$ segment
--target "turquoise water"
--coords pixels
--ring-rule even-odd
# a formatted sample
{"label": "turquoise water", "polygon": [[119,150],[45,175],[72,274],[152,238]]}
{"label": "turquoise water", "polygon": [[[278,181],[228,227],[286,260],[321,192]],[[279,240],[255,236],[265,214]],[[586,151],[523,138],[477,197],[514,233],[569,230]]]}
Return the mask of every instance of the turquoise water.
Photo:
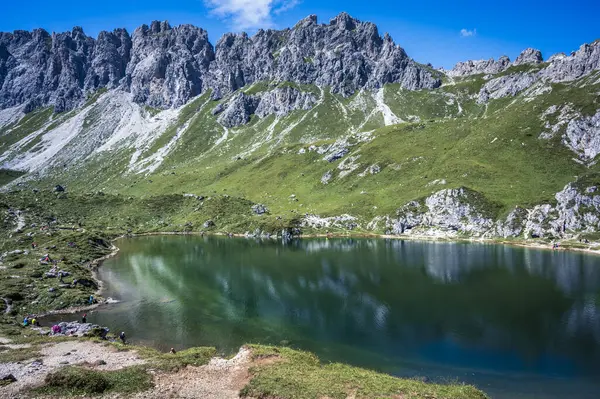
{"label": "turquoise water", "polygon": [[163,349],[205,345],[216,346],[221,353],[233,353],[245,342],[283,344],[316,352],[323,360],[344,362],[403,376],[419,376],[434,381],[458,380],[475,384],[495,398],[600,398],[600,257],[573,252],[540,250],[490,244],[448,243],[371,239],[302,239],[288,244],[233,238],[186,236],[153,236],[118,241],[119,255],[103,263],[98,275],[105,283],[105,295],[122,301],[90,313],[87,320],[126,332],[130,340]]}

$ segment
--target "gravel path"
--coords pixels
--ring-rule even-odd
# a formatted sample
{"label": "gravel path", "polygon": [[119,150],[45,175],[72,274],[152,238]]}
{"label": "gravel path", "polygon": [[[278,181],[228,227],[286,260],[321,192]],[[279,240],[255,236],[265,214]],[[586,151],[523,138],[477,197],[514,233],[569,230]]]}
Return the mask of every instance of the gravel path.
{"label": "gravel path", "polygon": [[144,363],[144,360],[139,358],[134,351],[119,352],[115,347],[91,341],[68,341],[43,346],[41,350],[42,355],[41,359],[31,359],[27,361],[15,363],[0,363],[0,377],[11,374],[18,380],[8,386],[0,387],[0,398],[23,398],[23,389],[40,385],[48,373],[66,365],[80,364],[85,362],[92,363],[98,360],[103,360],[106,364],[93,367],[99,370],[112,370]]}
{"label": "gravel path", "polygon": [[[101,359],[107,364],[91,366],[98,370],[114,370],[146,362],[137,356],[135,351],[120,352],[114,347],[106,344],[89,341],[67,341],[53,344],[47,344],[42,347],[40,359],[32,359],[21,362],[0,364],[0,377],[11,373],[18,381],[0,388],[0,398],[15,399],[26,398],[25,389],[41,385],[48,373],[64,366],[84,363],[91,364]],[[231,359],[214,358],[206,365],[198,367],[189,366],[175,373],[151,371],[155,387],[151,390],[140,393],[132,397],[137,399],[192,398],[237,399],[239,392],[250,379],[248,370],[252,362],[250,349],[241,348],[237,355]],[[10,344],[10,340],[0,337],[0,343],[14,348],[27,346],[23,345]],[[122,398],[118,393],[102,396],[113,399]]]}

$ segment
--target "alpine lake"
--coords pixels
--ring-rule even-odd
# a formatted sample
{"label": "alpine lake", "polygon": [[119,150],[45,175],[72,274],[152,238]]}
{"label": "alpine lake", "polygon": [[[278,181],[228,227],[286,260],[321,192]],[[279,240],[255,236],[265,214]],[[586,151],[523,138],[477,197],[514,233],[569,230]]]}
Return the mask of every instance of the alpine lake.
{"label": "alpine lake", "polygon": [[[392,239],[316,238],[287,242],[238,238],[189,236],[150,236],[118,240],[119,253],[102,264],[97,275],[104,283],[103,295],[120,301],[88,312],[88,321],[125,332],[131,342],[167,351],[170,347],[215,346],[222,355],[232,355],[245,343],[284,345],[313,352],[326,362],[341,362],[385,372],[397,376],[419,378],[434,382],[459,381],[475,385],[493,398],[600,398],[600,256],[578,252],[546,250],[495,244],[410,241]],[[55,315],[50,321],[73,319],[73,315]]]}

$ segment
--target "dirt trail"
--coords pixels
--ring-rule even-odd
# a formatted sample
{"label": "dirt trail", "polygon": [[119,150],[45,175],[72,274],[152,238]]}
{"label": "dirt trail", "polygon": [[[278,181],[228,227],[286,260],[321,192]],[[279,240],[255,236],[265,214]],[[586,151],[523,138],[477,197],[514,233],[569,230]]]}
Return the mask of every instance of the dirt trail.
{"label": "dirt trail", "polygon": [[195,367],[189,366],[176,373],[161,373],[154,376],[155,389],[137,394],[134,398],[151,398],[155,399],[172,398],[191,398],[233,399],[239,397],[239,391],[249,382],[249,374],[248,370],[251,362],[251,351],[243,347],[233,359],[213,358],[206,366]]}
{"label": "dirt trail", "polygon": [[[41,385],[47,374],[61,367],[85,363],[95,370],[114,370],[138,364],[145,364],[145,360],[139,357],[135,351],[119,351],[111,345],[89,341],[73,341],[45,344],[41,349],[41,356],[21,362],[5,363],[0,364],[0,378],[11,373],[18,381],[0,388],[0,398],[27,398],[26,389]],[[227,399],[238,398],[239,391],[249,380],[249,368],[251,364],[251,351],[246,348],[241,348],[237,355],[231,359],[214,358],[206,365],[198,367],[189,366],[175,373],[151,371],[155,387],[150,390],[134,395],[133,398],[204,398]],[[0,343],[14,349],[29,346],[25,345],[10,344],[10,340],[0,337]],[[107,398],[121,398],[120,393],[101,396]],[[93,365],[101,359],[105,364]]]}

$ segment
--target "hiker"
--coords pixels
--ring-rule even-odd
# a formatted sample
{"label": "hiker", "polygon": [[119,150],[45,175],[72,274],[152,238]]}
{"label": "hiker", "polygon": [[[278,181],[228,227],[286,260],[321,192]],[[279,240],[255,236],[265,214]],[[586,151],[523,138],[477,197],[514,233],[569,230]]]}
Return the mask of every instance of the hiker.
{"label": "hiker", "polygon": [[170,350],[170,354],[176,354],[176,352],[174,348],[171,348]]}
{"label": "hiker", "polygon": [[32,245],[32,249],[35,249],[37,245],[35,242],[32,242],[31,247]]}
{"label": "hiker", "polygon": [[89,304],[93,304],[94,303],[94,299],[93,295],[90,295],[89,300]]}
{"label": "hiker", "polygon": [[25,327],[29,325],[29,320],[28,316],[25,316],[24,320],[23,321],[23,326]]}
{"label": "hiker", "polygon": [[40,323],[37,322],[37,320],[34,316],[31,321],[31,325],[34,326],[35,326]]}
{"label": "hiker", "polygon": [[55,324],[55,325],[52,326],[51,330],[53,334],[57,334],[61,332],[61,330],[59,326]]}
{"label": "hiker", "polygon": [[109,331],[109,329],[105,327],[103,327],[100,332],[100,338],[104,340],[108,339],[106,337]]}
{"label": "hiker", "polygon": [[62,271],[59,271],[58,273],[59,281],[64,284],[63,277],[64,276]]}
{"label": "hiker", "polygon": [[88,314],[84,313],[82,318],[82,322],[83,324],[87,323],[87,315]]}
{"label": "hiker", "polygon": [[119,337],[124,345],[125,343],[126,345],[126,340],[125,333],[122,331],[119,336]]}

